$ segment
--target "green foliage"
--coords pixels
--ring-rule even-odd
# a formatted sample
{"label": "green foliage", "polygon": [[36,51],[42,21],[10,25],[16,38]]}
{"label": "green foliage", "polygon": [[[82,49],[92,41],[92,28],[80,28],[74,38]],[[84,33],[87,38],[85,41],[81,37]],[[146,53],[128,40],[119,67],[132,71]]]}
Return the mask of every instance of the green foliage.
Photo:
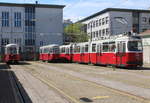
{"label": "green foliage", "polygon": [[84,25],[80,23],[74,23],[76,24],[72,24],[68,25],[65,29],[64,27],[64,33],[66,37],[68,37],[70,42],[84,42],[88,41],[88,37],[84,30],[82,29],[84,29]]}

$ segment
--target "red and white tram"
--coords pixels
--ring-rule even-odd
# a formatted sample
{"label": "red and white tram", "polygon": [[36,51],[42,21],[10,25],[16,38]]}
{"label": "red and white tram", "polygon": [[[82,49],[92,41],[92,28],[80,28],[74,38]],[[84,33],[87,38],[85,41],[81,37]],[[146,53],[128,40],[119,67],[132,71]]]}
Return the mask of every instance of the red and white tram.
{"label": "red and white tram", "polygon": [[72,62],[73,54],[72,56],[73,51],[72,53],[72,48],[73,44],[68,44],[70,45],[63,45],[59,47],[60,49],[60,55],[59,56],[60,60],[63,60],[61,61],[66,62],[67,61],[68,62]]}
{"label": "red and white tram", "polygon": [[4,62],[9,63],[18,63],[16,62],[20,61],[19,47],[17,44],[9,44],[5,46],[5,51],[4,58]]}
{"label": "red and white tram", "polygon": [[94,64],[112,65],[124,67],[133,67],[142,66],[143,62],[143,56],[142,45],[142,41],[140,37],[134,36],[123,36],[121,37],[120,37],[104,40],[99,41],[91,42],[90,47],[91,47],[89,52],[90,54],[90,62]]}
{"label": "red and white tram", "polygon": [[[111,65],[119,67],[133,67],[142,66],[143,64],[143,56],[142,39],[138,36],[120,35],[121,36],[116,36],[108,39],[102,40],[93,41],[89,42],[77,43],[67,45],[57,46],[59,45],[54,45],[44,46],[40,48],[40,59],[44,61],[50,61],[54,59],[68,61],[82,63],[88,63],[104,65]],[[52,52],[52,49],[53,51],[55,46],[55,52]],[[49,56],[52,55],[54,56]]]}
{"label": "red and white tram", "polygon": [[89,63],[90,62],[89,51],[89,42],[85,42],[83,43],[77,43],[73,45],[73,62],[85,63]]}
{"label": "red and white tram", "polygon": [[45,61],[54,61],[59,59],[59,45],[55,44],[51,45],[49,45],[40,47],[40,60]]}

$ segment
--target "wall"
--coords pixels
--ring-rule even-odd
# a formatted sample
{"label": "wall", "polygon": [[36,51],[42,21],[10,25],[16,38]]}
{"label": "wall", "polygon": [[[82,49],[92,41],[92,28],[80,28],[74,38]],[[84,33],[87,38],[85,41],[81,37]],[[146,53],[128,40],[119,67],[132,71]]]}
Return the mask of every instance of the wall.
{"label": "wall", "polygon": [[40,41],[43,41],[44,43],[44,45],[53,44],[63,44],[63,16],[62,12],[63,13],[62,9],[58,8],[36,8],[36,26],[37,46],[40,46]]}
{"label": "wall", "polygon": [[[126,12],[114,11],[110,11],[110,16],[111,22],[110,27],[111,25],[111,34],[113,35],[120,34],[124,32],[131,31],[132,29],[132,12]],[[126,22],[127,20],[127,24],[123,24],[120,22],[116,21],[115,17],[121,17],[125,19]]]}
{"label": "wall", "polygon": [[[1,18],[2,16],[2,12],[9,12],[9,27],[1,27],[1,25],[0,26],[0,36],[1,34],[0,39],[1,37],[4,38],[9,38],[9,43],[14,43],[14,39],[20,39],[22,40],[20,45],[23,45],[23,41],[24,27],[24,21],[23,23],[24,19],[24,8],[22,7],[14,7],[0,6],[0,20],[0,24],[2,24],[1,22],[2,22]],[[22,15],[21,19],[22,17],[22,22],[21,27],[14,27],[14,12],[21,12],[21,17]],[[1,45],[1,40],[0,43]]]}
{"label": "wall", "polygon": [[[141,33],[142,31],[143,33],[143,29],[150,29],[150,13],[140,13],[140,20],[139,25],[140,23],[140,29],[139,27]],[[142,18],[143,20],[143,17],[146,17],[147,21],[146,19],[146,22],[143,22]]]}

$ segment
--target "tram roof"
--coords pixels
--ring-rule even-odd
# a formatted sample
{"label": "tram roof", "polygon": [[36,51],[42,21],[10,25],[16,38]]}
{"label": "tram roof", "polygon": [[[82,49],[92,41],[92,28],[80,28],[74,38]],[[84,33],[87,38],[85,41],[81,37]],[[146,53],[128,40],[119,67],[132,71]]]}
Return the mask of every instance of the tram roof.
{"label": "tram roof", "polygon": [[40,47],[40,49],[45,48],[53,47],[56,46],[60,46],[57,44],[49,44],[51,45],[47,45]]}
{"label": "tram roof", "polygon": [[16,44],[7,44],[6,47],[17,46],[19,45]]}

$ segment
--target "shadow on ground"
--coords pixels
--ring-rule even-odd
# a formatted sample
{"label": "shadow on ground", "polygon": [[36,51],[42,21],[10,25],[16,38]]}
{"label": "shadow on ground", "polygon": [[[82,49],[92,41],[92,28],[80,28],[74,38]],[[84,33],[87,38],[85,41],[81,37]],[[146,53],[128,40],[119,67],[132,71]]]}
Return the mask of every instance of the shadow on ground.
{"label": "shadow on ground", "polygon": [[[14,72],[10,70],[11,68],[7,65],[8,64],[0,63],[0,103],[17,103],[17,101],[20,103],[32,103],[32,102],[30,98],[20,82],[19,81]],[[16,98],[17,96],[17,99]]]}

